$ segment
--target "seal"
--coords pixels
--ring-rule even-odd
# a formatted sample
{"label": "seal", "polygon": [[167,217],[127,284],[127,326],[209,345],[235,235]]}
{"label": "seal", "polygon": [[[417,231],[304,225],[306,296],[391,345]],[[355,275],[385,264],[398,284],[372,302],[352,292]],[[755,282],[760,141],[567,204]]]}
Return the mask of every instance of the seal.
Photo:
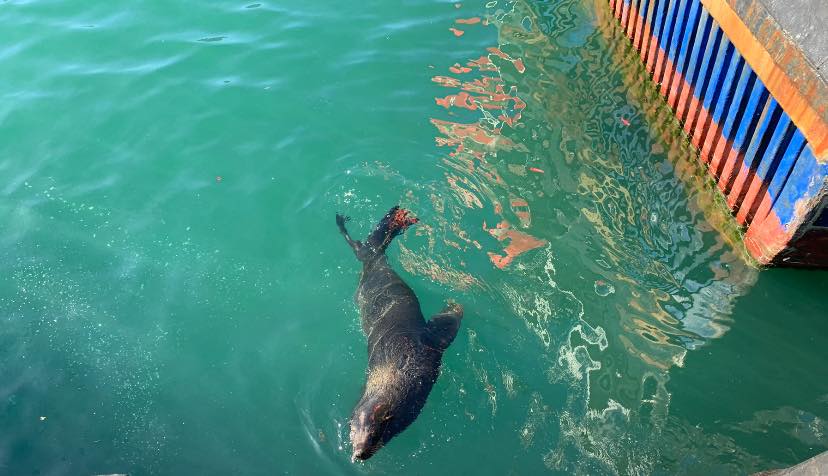
{"label": "seal", "polygon": [[355,297],[361,316],[361,325],[368,342],[368,364],[364,391],[352,414],[350,436],[353,452],[352,461],[367,460],[394,437],[411,425],[420,413],[439,374],[443,353],[455,338],[459,329],[463,314],[462,306],[450,302],[443,310],[426,321],[417,298],[412,290],[389,265],[385,252],[393,239],[419,220],[398,206],[391,209],[380,221],[364,243],[351,238],[345,226],[350,218],[337,214],[336,219],[339,230],[362,264],[362,271]]}

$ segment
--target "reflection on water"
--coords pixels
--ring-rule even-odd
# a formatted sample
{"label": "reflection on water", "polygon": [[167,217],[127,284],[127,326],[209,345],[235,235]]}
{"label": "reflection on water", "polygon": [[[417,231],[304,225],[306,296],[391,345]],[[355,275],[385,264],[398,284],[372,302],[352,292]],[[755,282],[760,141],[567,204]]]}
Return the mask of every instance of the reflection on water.
{"label": "reflection on water", "polygon": [[[683,366],[689,352],[726,333],[733,304],[756,280],[756,270],[745,263],[737,235],[724,211],[715,204],[703,174],[694,166],[693,155],[672,132],[670,117],[649,94],[636,63],[606,17],[577,1],[546,3],[519,1],[490,3],[486,21],[466,23],[466,28],[498,28],[499,43],[474,58],[458,58],[455,64],[431,79],[450,93],[433,98],[438,108],[431,122],[437,130],[436,145],[447,150],[441,157],[445,182],[431,194],[436,224],[426,230],[430,243],[441,242],[461,252],[456,267],[484,256],[503,273],[499,283],[488,283],[543,345],[547,379],[570,388],[564,409],[552,410],[535,392],[530,408],[532,416],[518,432],[525,445],[548,445],[544,465],[553,470],[635,473],[651,471],[658,460],[659,434],[668,423],[670,394],[667,388],[670,368]],[[453,269],[450,258],[438,265],[404,249],[403,264],[408,270],[466,290],[475,278]],[[473,354],[468,359],[489,399],[492,415],[496,413],[498,388]],[[539,426],[552,425],[558,420],[558,441],[541,442],[535,435]],[[502,362],[499,366],[512,382],[519,375]],[[473,239],[477,228],[486,231],[494,240]],[[515,391],[504,382],[502,392]]]}

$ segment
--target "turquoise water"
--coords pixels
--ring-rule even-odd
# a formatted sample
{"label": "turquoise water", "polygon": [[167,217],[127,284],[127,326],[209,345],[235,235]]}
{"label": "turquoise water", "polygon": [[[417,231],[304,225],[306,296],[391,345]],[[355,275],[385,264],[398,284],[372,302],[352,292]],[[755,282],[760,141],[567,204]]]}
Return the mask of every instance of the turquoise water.
{"label": "turquoise water", "polygon": [[[622,36],[602,12],[603,2],[366,1],[88,3],[57,1],[0,4],[5,39],[0,46],[0,266],[0,475],[150,474],[740,474],[794,464],[828,448],[826,272],[755,269],[749,264],[706,179]],[[348,418],[361,390],[367,354],[353,297],[360,268],[333,225],[335,211],[352,215],[351,233],[362,236],[390,205],[412,208],[422,222],[394,245],[389,259],[418,294],[426,315],[436,312],[449,297],[466,306],[461,334],[446,355],[442,375],[417,422],[364,465],[349,463]]]}

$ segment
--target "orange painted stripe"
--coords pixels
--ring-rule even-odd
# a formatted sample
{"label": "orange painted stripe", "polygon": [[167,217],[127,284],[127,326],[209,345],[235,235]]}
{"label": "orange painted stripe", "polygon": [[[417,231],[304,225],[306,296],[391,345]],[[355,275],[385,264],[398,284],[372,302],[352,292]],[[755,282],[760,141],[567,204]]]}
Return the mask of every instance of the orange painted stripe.
{"label": "orange painted stripe", "polygon": [[636,0],[630,0],[630,9],[628,21],[627,31],[627,35],[632,41],[635,35],[635,28],[637,25],[639,16],[638,13],[638,7],[637,3],[640,3]]}
{"label": "orange painted stripe", "polygon": [[704,163],[711,163],[712,156],[714,149],[714,145],[718,144],[722,139],[722,129],[719,123],[712,119],[712,115],[711,114],[710,124],[707,133],[701,140],[700,155]]}
{"label": "orange painted stripe", "polygon": [[680,117],[678,109],[679,92],[682,88],[687,89],[692,89],[681,72],[676,67],[668,57],[666,66],[669,73],[669,79],[664,79],[662,82],[661,92],[664,97],[671,108],[675,113],[676,117]]}
{"label": "orange painted stripe", "polygon": [[760,223],[768,217],[771,212],[773,203],[770,194],[766,192],[762,197],[760,204],[753,216],[752,222],[749,226],[753,226],[754,223]]}
{"label": "orange painted stripe", "polygon": [[[763,180],[756,174],[750,184],[741,207],[736,216],[738,222],[743,225],[750,224],[754,217],[753,214],[758,208],[755,203],[760,200],[763,187]],[[768,196],[766,185],[763,195]],[[769,177],[769,182],[773,177]]]}
{"label": "orange painted stripe", "polygon": [[737,208],[741,206],[749,185],[750,173],[750,168],[744,166],[743,161],[739,165],[739,169],[732,187],[726,198],[726,202],[731,210],[737,211]]}
{"label": "orange painted stripe", "polygon": [[663,97],[667,97],[669,92],[669,84],[675,71],[675,66],[670,58],[668,54],[664,53],[665,61],[664,69],[661,80],[661,83],[659,87],[660,92]]}
{"label": "orange painted stripe", "polygon": [[636,50],[641,51],[641,47],[642,37],[644,33],[649,34],[649,28],[645,28],[647,29],[646,33],[644,30],[646,25],[645,18],[647,12],[639,10],[637,15],[636,15],[635,36],[633,44]]}
{"label": "orange painted stripe", "polygon": [[653,79],[656,83],[660,82],[661,73],[663,72],[663,68],[664,62],[666,55],[665,51],[659,46],[657,46],[656,58],[655,67],[653,75]]}
{"label": "orange painted stripe", "polygon": [[703,108],[702,101],[697,98],[694,94],[691,94],[688,106],[687,116],[683,124],[684,131],[692,137],[696,121],[697,118]]}
{"label": "orange painted stripe", "polygon": [[622,24],[622,28],[625,36],[629,37],[629,24],[632,17],[631,13],[632,13],[633,9],[632,0],[627,0],[629,1],[624,3],[624,12]]}
{"label": "orange painted stripe", "polygon": [[710,170],[714,172],[714,177],[718,179],[722,174],[718,172],[724,165],[726,157],[732,149],[732,145],[731,140],[726,137],[720,137],[720,139],[711,153],[712,158],[710,162]]}
{"label": "orange painted stripe", "polygon": [[740,153],[736,148],[730,147],[723,156],[724,165],[717,183],[722,193],[726,195],[730,192],[731,186],[738,172],[737,166],[743,161]]}
{"label": "orange painted stripe", "polygon": [[650,75],[653,76],[655,70],[655,66],[657,61],[657,57],[661,49],[657,37],[654,36],[649,39],[649,44],[646,68]]}
{"label": "orange painted stripe", "polygon": [[[678,101],[678,91],[687,92],[693,99],[692,104],[693,114],[690,121],[684,124],[685,131],[691,136],[691,141],[700,151],[700,158],[705,163],[709,163],[714,151],[713,146],[724,140],[721,134],[721,126],[712,118],[713,116],[704,107],[702,102],[691,93],[693,89],[684,76],[678,71],[674,71],[672,84],[669,91],[668,101],[672,106]],[[676,106],[675,111],[676,117],[681,117],[685,111],[679,110]],[[668,57],[666,61],[667,67],[673,69],[672,64]],[[685,102],[677,104],[684,108],[688,103],[685,97]],[[712,167],[708,170],[715,177],[715,171]]]}
{"label": "orange painted stripe", "polygon": [[626,30],[629,12],[630,9],[628,4],[626,1],[622,1],[622,5],[621,22],[622,29]]}
{"label": "orange painted stripe", "polygon": [[[722,125],[715,121],[713,113],[705,109],[705,115],[703,124],[700,128],[702,134],[698,140],[700,156],[703,162],[707,164],[711,161],[714,146],[722,139]],[[700,127],[697,124],[697,129]]]}
{"label": "orange painted stripe", "polygon": [[744,240],[746,246],[751,255],[762,265],[770,264],[773,260],[786,246],[790,238],[786,232],[781,222],[775,213],[771,213],[760,220],[755,220],[748,229],[745,235]]}
{"label": "orange painted stripe", "polygon": [[719,24],[729,39],[762,81],[765,86],[804,135],[820,161],[828,160],[828,123],[800,92],[795,83],[776,62],[769,52],[756,38],[738,16],[736,12],[723,0],[701,0],[703,5]]}
{"label": "orange painted stripe", "polygon": [[677,112],[677,108],[679,100],[679,95],[682,87],[689,86],[684,77],[678,70],[675,70],[667,92],[667,99],[668,103],[673,110]]}
{"label": "orange painted stripe", "polygon": [[693,89],[690,85],[685,82],[682,86],[678,101],[676,107],[675,106],[676,116],[680,122],[684,121],[684,120],[687,115],[690,103],[689,99],[693,96]]}
{"label": "orange painted stripe", "polygon": [[653,41],[653,34],[652,25],[645,22],[644,33],[642,37],[640,52],[643,64],[645,65],[645,69],[647,68],[648,60],[651,44]]}
{"label": "orange painted stripe", "polygon": [[699,102],[699,110],[698,117],[693,127],[693,131],[691,141],[697,149],[701,149],[703,138],[706,136],[712,121],[712,114],[703,105],[703,103]]}

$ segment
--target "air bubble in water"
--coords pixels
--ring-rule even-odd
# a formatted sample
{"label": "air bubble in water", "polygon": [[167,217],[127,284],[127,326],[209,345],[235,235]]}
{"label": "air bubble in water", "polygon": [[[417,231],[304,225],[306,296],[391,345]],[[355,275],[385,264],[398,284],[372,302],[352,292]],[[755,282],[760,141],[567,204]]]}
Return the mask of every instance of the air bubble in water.
{"label": "air bubble in water", "polygon": [[613,285],[603,280],[596,280],[594,284],[594,289],[596,294],[602,297],[605,297],[611,294],[615,293],[615,289]]}

